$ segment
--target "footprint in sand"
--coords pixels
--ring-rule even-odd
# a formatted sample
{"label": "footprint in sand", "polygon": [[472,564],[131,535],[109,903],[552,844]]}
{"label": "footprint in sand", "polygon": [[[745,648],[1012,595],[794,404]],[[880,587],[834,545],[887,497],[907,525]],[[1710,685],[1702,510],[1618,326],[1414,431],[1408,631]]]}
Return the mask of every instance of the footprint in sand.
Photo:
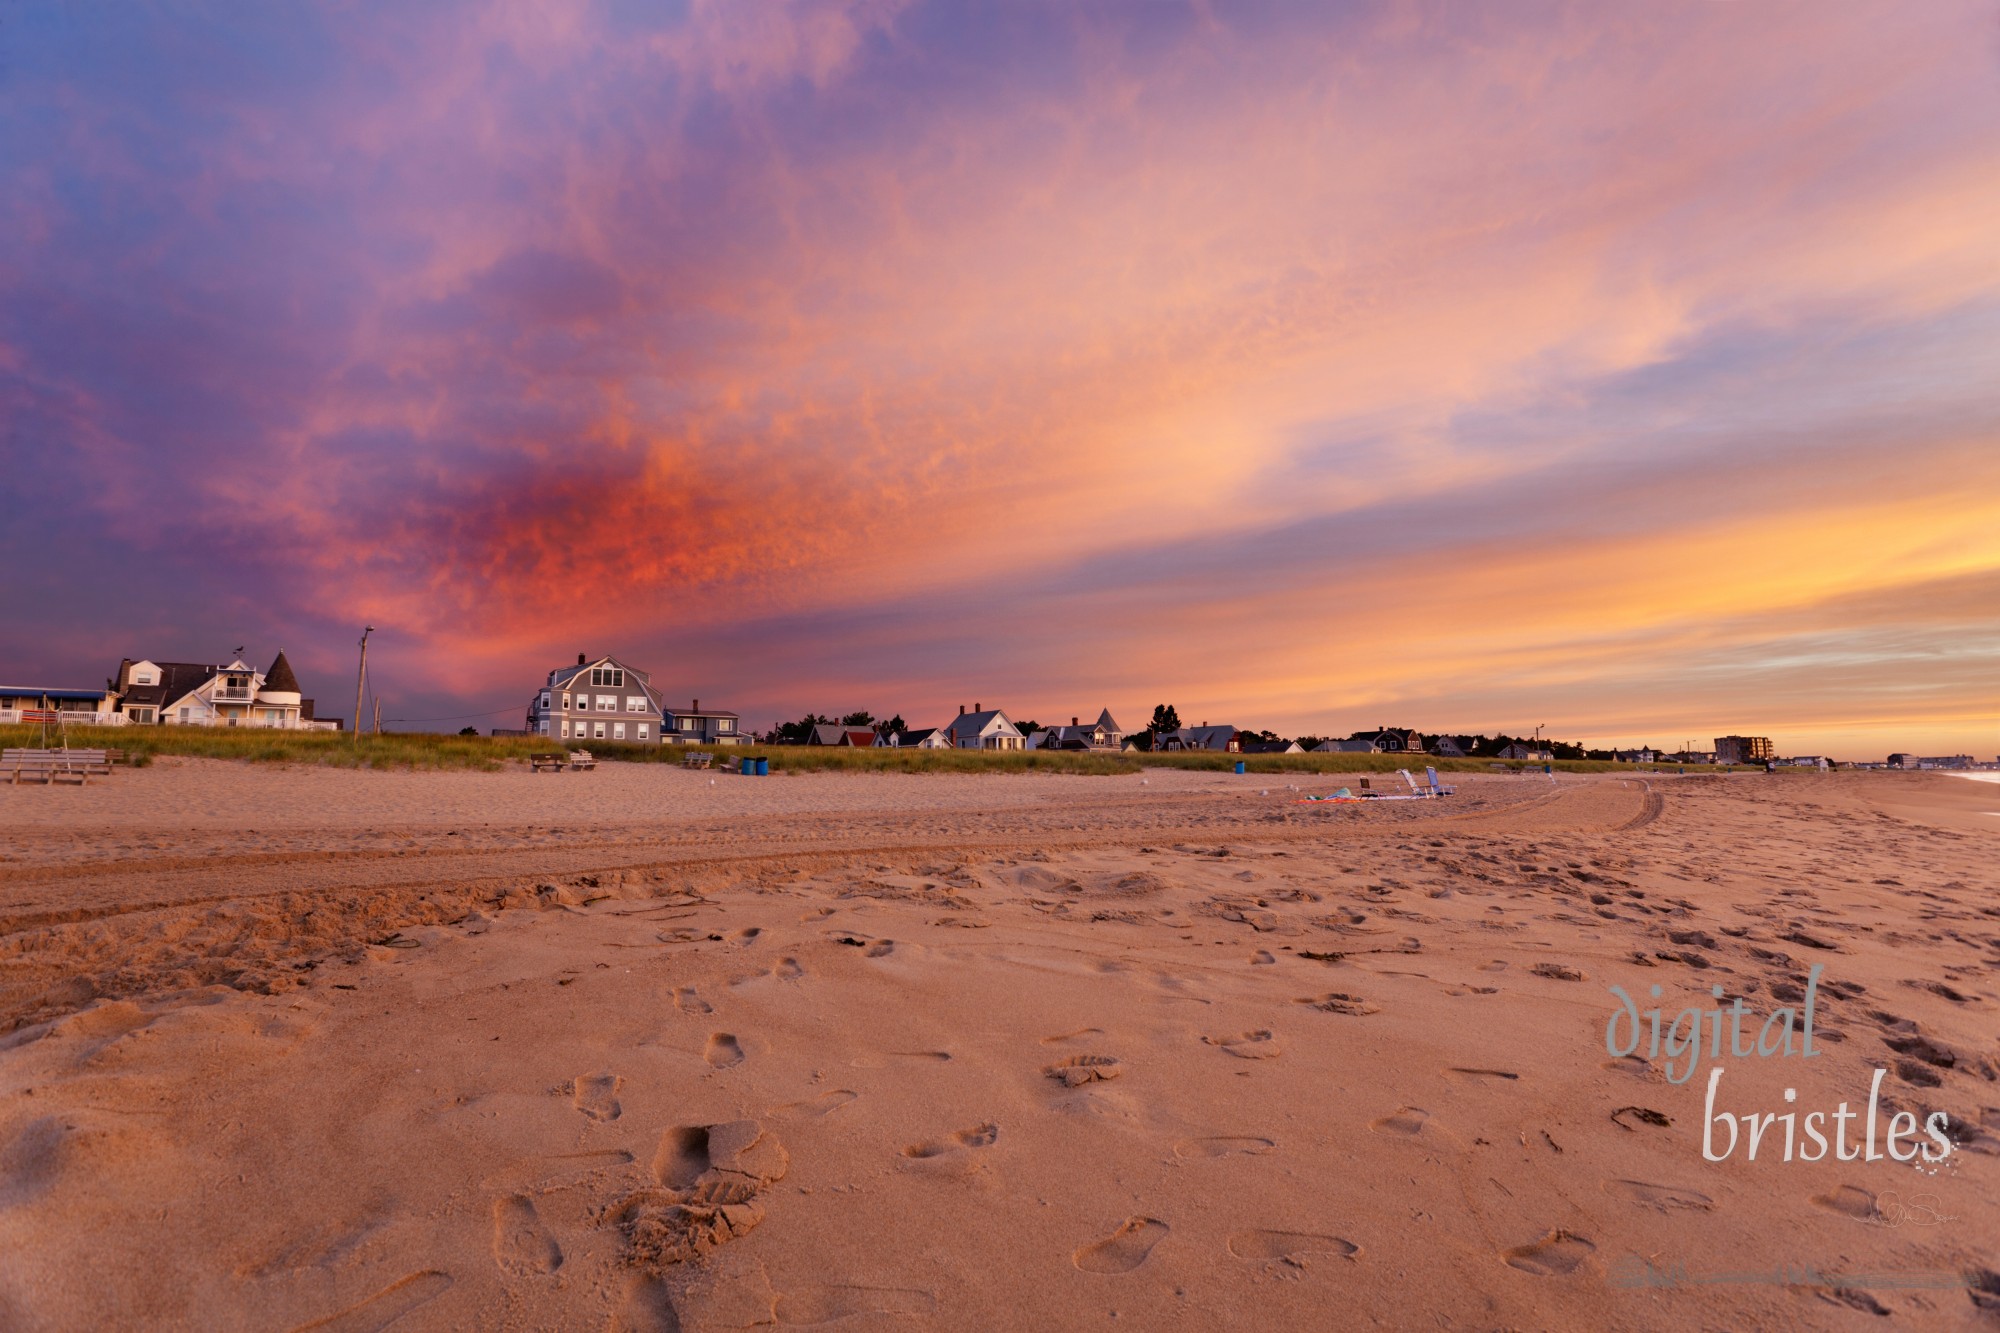
{"label": "footprint in sand", "polygon": [[1227,1242],[1228,1252],[1239,1258],[1262,1260],[1283,1260],[1297,1264],[1302,1256],[1318,1254],[1347,1258],[1359,1253],[1360,1246],[1340,1238],[1312,1233],[1266,1230],[1250,1230],[1231,1235]]}
{"label": "footprint in sand", "polygon": [[1714,1205],[1710,1197],[1695,1190],[1631,1180],[1614,1179],[1603,1182],[1602,1188],[1608,1195],[1663,1212],[1678,1210],[1709,1211]]}
{"label": "footprint in sand", "polygon": [[729,942],[739,946],[753,945],[763,933],[762,928],[758,927],[746,927],[733,932],[728,936]]}
{"label": "footprint in sand", "polygon": [[515,1195],[495,1200],[493,1210],[493,1250],[495,1261],[502,1271],[512,1277],[525,1277],[553,1272],[562,1265],[563,1255],[559,1244],[541,1220],[531,1199],[524,1195]]}
{"label": "footprint in sand", "polygon": [[970,1175],[984,1168],[978,1157],[981,1150],[992,1146],[999,1137],[998,1125],[990,1122],[958,1131],[938,1139],[928,1140],[907,1146],[901,1149],[904,1166],[935,1174],[954,1175]]}
{"label": "footprint in sand", "polygon": [[805,970],[796,958],[790,956],[781,959],[779,963],[773,970],[772,974],[781,980],[789,981],[798,979],[806,975]]}
{"label": "footprint in sand", "polygon": [[1484,1084],[1496,1082],[1517,1081],[1520,1076],[1512,1072],[1502,1070],[1466,1067],[1450,1067],[1445,1072],[1458,1080]]}
{"label": "footprint in sand", "polygon": [[1369,1127],[1376,1132],[1393,1136],[1412,1137],[1420,1133],[1429,1117],[1429,1113],[1421,1108],[1403,1107],[1393,1114],[1373,1121]]}
{"label": "footprint in sand", "polygon": [[836,1089],[824,1092],[811,1099],[787,1104],[775,1108],[772,1114],[789,1118],[818,1118],[838,1109],[857,1099],[858,1094],[850,1090]]}
{"label": "footprint in sand", "polygon": [[1503,1257],[1509,1266],[1540,1276],[1563,1276],[1575,1270],[1596,1248],[1592,1242],[1566,1230],[1556,1229],[1533,1242],[1504,1251]]}
{"label": "footprint in sand", "polygon": [[713,1068],[720,1069],[732,1067],[744,1062],[745,1054],[737,1038],[731,1033],[717,1032],[709,1037],[703,1057]]}
{"label": "footprint in sand", "polygon": [[1216,1158],[1237,1154],[1263,1154],[1275,1148],[1275,1142],[1267,1138],[1252,1136],[1213,1136],[1209,1137],[1182,1139],[1174,1145],[1175,1156],[1185,1159]]}
{"label": "footprint in sand", "polygon": [[595,1121],[605,1122],[618,1119],[623,1111],[616,1094],[623,1081],[621,1076],[606,1072],[576,1078],[573,1082],[573,1104],[578,1111]]}
{"label": "footprint in sand", "polygon": [[1326,1012],[1352,1016],[1367,1016],[1380,1012],[1380,1005],[1355,995],[1338,992],[1330,992],[1317,996],[1300,998],[1295,1002]]}
{"label": "footprint in sand", "polygon": [[907,1316],[927,1316],[936,1313],[936,1300],[932,1294],[923,1290],[852,1285],[827,1285],[783,1293],[774,1308],[778,1323],[787,1326],[814,1326],[870,1315]]}
{"label": "footprint in sand", "polygon": [[371,1333],[388,1327],[403,1316],[433,1300],[453,1285],[453,1279],[446,1273],[433,1270],[410,1275],[384,1288],[366,1300],[331,1316],[299,1327],[293,1333]]}
{"label": "footprint in sand", "polygon": [[1071,1032],[1041,1038],[1042,1044],[1063,1044],[1081,1041],[1091,1037],[1103,1036],[1103,1030],[1095,1027],[1084,1027]]}
{"label": "footprint in sand", "polygon": [[1203,1036],[1203,1042],[1221,1049],[1233,1056],[1246,1059],[1264,1059],[1275,1058],[1281,1053],[1272,1032],[1268,1030],[1259,1030],[1232,1036],[1216,1037]]}
{"label": "footprint in sand", "polygon": [[1251,955],[1250,962],[1254,965],[1270,965],[1276,962],[1275,956],[1269,951],[1260,949]]}
{"label": "footprint in sand", "polygon": [[1085,1054],[1072,1057],[1045,1068],[1043,1074],[1072,1088],[1098,1081],[1105,1081],[1119,1077],[1122,1072],[1122,1065],[1115,1057]]}
{"label": "footprint in sand", "polygon": [[674,994],[676,1006],[682,1013],[699,1015],[713,1013],[713,1006],[701,997],[693,986],[685,986],[677,989]]}
{"label": "footprint in sand", "polygon": [[1863,1221],[1873,1221],[1878,1215],[1876,1196],[1870,1191],[1849,1185],[1842,1185],[1827,1193],[1812,1196],[1812,1201],[1820,1207]]}
{"label": "footprint in sand", "polygon": [[1073,1264],[1081,1271],[1114,1276],[1132,1271],[1144,1263],[1153,1249],[1170,1231],[1169,1225],[1155,1219],[1134,1216],[1128,1219],[1109,1236],[1081,1247],[1073,1255]]}

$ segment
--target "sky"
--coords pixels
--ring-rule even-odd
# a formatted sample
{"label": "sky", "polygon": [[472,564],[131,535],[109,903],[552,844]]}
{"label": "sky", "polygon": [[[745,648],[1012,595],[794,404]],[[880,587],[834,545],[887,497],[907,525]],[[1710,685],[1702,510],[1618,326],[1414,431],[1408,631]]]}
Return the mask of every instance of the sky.
{"label": "sky", "polygon": [[385,716],[428,728],[513,726],[551,667],[610,652],[749,724],[856,708],[932,726],[974,702],[1049,723],[1110,709],[1129,728],[1169,701],[1185,720],[1339,736],[1379,724],[1671,747],[1744,731],[1801,754],[2000,753],[2000,10],[1991,4],[1134,3],[538,0],[534,3],[11,5],[0,14],[0,683],[91,686],[125,658],[266,663],[282,646],[324,714],[349,714],[360,627]]}

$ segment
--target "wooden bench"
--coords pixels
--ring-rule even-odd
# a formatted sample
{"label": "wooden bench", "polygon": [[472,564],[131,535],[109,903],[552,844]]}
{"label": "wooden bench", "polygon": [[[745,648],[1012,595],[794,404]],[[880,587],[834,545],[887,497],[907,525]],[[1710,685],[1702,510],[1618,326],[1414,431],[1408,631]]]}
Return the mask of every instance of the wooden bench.
{"label": "wooden bench", "polygon": [[557,772],[562,771],[568,759],[563,753],[530,753],[529,758],[531,772],[538,772],[545,768]]}
{"label": "wooden bench", "polygon": [[104,750],[15,748],[0,751],[0,768],[20,765],[45,766],[91,775],[107,775],[110,771],[110,764]]}
{"label": "wooden bench", "polygon": [[584,770],[594,770],[596,762],[592,755],[586,750],[577,750],[570,752],[567,758],[570,765],[573,769]]}
{"label": "wooden bench", "polygon": [[689,769],[706,769],[710,767],[714,757],[712,753],[704,752],[690,752],[683,757],[683,767]]}
{"label": "wooden bench", "polygon": [[0,750],[0,773],[5,773],[13,786],[25,781],[49,784],[56,782],[73,782],[82,786],[91,774],[104,774],[110,772],[101,751],[74,751],[19,749]]}

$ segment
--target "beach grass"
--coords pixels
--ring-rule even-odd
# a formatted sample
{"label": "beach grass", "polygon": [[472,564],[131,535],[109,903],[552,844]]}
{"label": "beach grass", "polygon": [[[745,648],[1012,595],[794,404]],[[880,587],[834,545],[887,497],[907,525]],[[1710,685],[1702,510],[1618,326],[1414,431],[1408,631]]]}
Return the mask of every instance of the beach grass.
{"label": "beach grass", "polygon": [[[746,756],[768,760],[773,772],[999,773],[1032,772],[1086,775],[1134,774],[1151,767],[1227,772],[1241,759],[1250,775],[1324,775],[1387,773],[1428,764],[1443,772],[1532,771],[1541,766],[1533,763],[1384,754],[1235,755],[1205,752],[1157,752],[989,751],[758,745],[709,747],[718,769]],[[112,728],[70,728],[66,737],[71,748],[123,748],[141,765],[160,755],[382,769],[467,769],[496,771],[538,753],[569,749],[572,744],[544,737],[499,737],[407,732],[376,735],[244,728],[136,726]],[[680,764],[690,746],[594,742],[584,745],[600,761]],[[1552,767],[1563,772],[1678,771],[1680,766],[1558,760]],[[0,746],[33,748],[45,743],[39,725],[0,726]],[[1723,770],[1688,766],[1689,772]]]}

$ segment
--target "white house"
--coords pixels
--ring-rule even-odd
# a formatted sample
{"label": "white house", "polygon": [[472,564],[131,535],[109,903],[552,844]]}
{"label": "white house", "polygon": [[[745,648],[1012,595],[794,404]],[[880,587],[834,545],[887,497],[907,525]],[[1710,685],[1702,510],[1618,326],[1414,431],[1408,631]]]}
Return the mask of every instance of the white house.
{"label": "white house", "polygon": [[961,706],[961,714],[942,730],[948,734],[952,748],[978,749],[996,751],[1017,751],[1025,749],[1025,738],[1001,710],[983,710],[976,703],[969,713]]}
{"label": "white house", "polygon": [[953,748],[951,734],[946,728],[924,728],[895,733],[888,738],[888,745],[897,748],[947,749]]}
{"label": "white house", "polygon": [[314,718],[314,701],[305,697],[285,653],[280,648],[268,672],[258,672],[239,658],[223,665],[124,659],[112,684],[119,711],[130,724],[192,725],[317,730],[338,730],[339,722]]}

